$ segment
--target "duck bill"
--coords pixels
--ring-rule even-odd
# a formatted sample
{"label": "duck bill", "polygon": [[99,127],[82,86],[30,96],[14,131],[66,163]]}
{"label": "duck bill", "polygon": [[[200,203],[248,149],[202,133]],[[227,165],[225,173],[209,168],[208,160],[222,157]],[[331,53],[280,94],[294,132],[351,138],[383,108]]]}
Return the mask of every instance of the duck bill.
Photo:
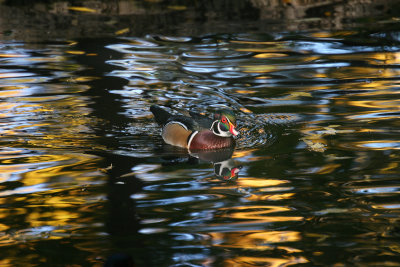
{"label": "duck bill", "polygon": [[232,133],[232,135],[236,136],[240,133],[235,129],[235,127],[230,121],[229,124],[230,128],[229,129],[230,133]]}
{"label": "duck bill", "polygon": [[240,171],[240,168],[236,167],[232,169],[231,172],[231,176],[233,177],[237,175]]}

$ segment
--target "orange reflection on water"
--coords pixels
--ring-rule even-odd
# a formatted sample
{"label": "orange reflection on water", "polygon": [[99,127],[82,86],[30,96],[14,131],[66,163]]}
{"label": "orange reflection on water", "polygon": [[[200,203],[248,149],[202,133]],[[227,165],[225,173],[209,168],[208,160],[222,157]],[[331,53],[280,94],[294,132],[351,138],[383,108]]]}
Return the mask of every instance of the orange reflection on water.
{"label": "orange reflection on water", "polygon": [[[16,149],[9,152],[10,159],[4,161],[10,163],[0,167],[10,169],[10,174],[2,177],[4,181],[17,181],[17,186],[3,189],[0,193],[0,204],[4,207],[0,209],[0,217],[3,221],[0,225],[0,244],[18,243],[38,239],[58,239],[71,234],[71,229],[79,228],[86,223],[91,223],[80,217],[84,209],[94,209],[92,203],[99,203],[100,196],[88,196],[84,189],[88,185],[101,183],[106,175],[96,170],[100,159],[96,156],[74,153],[62,153],[53,155],[49,154],[37,155],[28,154],[26,149],[25,154],[19,155],[20,151]],[[19,205],[23,203],[23,207],[10,209],[9,206],[14,205]],[[16,170],[11,173],[12,169]]]}
{"label": "orange reflection on water", "polygon": [[263,230],[259,231],[251,231],[229,232],[225,233],[217,232],[209,233],[213,241],[213,246],[223,248],[228,250],[237,249],[248,251],[281,251],[283,256],[281,258],[261,257],[250,257],[237,255],[231,258],[225,260],[225,266],[287,266],[293,264],[309,262],[306,258],[302,256],[298,257],[286,255],[294,253],[299,253],[303,252],[302,250],[288,246],[287,244],[291,242],[297,242],[301,241],[301,233],[296,231],[274,231]]}
{"label": "orange reflection on water", "polygon": [[[380,52],[376,53],[372,52],[370,53],[366,53],[352,54],[351,57],[354,60],[358,60],[367,61],[369,64],[374,65],[386,65],[391,64],[396,65],[400,64],[400,52]],[[348,60],[349,54],[344,54],[342,55],[338,54],[340,55],[330,55],[329,57],[330,59],[339,61],[344,60]]]}
{"label": "orange reflection on water", "polygon": [[32,212],[27,215],[27,219],[30,223],[30,227],[49,226],[59,227],[61,226],[73,224],[74,221],[80,216],[78,212],[77,211],[75,212],[58,209],[55,209],[55,210],[47,212],[43,212],[37,211]]}
{"label": "orange reflection on water", "polygon": [[10,87],[1,88],[2,90],[0,92],[0,97],[3,98],[14,97],[23,95],[22,94],[22,89],[24,88],[19,88],[14,86],[13,85],[11,89]]}
{"label": "orange reflection on water", "polygon": [[[354,106],[368,108],[372,108],[379,109],[379,112],[387,112],[390,110],[386,110],[382,108],[395,108],[397,111],[400,104],[400,100],[396,99],[392,99],[394,100],[364,100],[348,101],[347,103]],[[376,94],[381,96],[381,93]],[[370,94],[373,95],[372,91]]]}
{"label": "orange reflection on water", "polygon": [[[302,238],[300,232],[294,231],[266,231],[268,232],[262,231],[264,232],[258,232],[248,235],[248,238],[255,240],[259,240],[259,242],[266,243],[292,242],[298,241]],[[298,250],[293,248],[292,252],[301,252]]]}
{"label": "orange reflection on water", "polygon": [[232,259],[229,259],[225,261],[226,266],[225,264],[224,266],[236,267],[257,266],[280,267],[293,265],[310,262],[303,256],[297,257],[294,256],[282,258],[258,257],[238,256]]}
{"label": "orange reflection on water", "polygon": [[269,58],[284,57],[288,56],[288,54],[280,53],[259,53],[261,54],[257,54],[253,57],[258,58]]}
{"label": "orange reflection on water", "polygon": [[55,166],[44,168],[39,168],[28,172],[23,176],[23,180],[25,185],[34,185],[40,183],[45,183],[50,181],[55,182],[56,177],[67,177],[75,181],[82,180],[87,180],[93,178],[98,178],[101,173],[97,171],[97,164],[100,159],[95,156],[84,154],[66,154],[60,155],[48,155],[39,157],[42,159],[41,163],[46,163],[46,160],[49,165],[55,165]]}
{"label": "orange reflection on water", "polygon": [[275,71],[279,68],[277,66],[269,65],[243,65],[241,67],[245,73],[268,73],[274,71]]}
{"label": "orange reflection on water", "polygon": [[268,179],[264,179],[248,177],[240,177],[240,179],[238,181],[238,185],[245,187],[260,187],[275,186],[288,183],[288,181],[286,180]]}
{"label": "orange reflection on water", "polygon": [[246,198],[247,200],[252,201],[261,201],[265,200],[274,201],[280,200],[289,199],[293,198],[295,195],[294,193],[280,193],[278,194],[268,194],[258,195],[254,194]]}
{"label": "orange reflection on water", "polygon": [[250,40],[252,41],[244,40],[230,40],[231,43],[242,44],[244,44],[249,45],[247,44],[254,45],[269,45],[276,46],[277,44],[277,42],[273,41],[258,41]]}
{"label": "orange reflection on water", "polygon": [[289,212],[292,210],[288,207],[274,206],[238,206],[240,207],[223,208],[219,210],[225,212],[218,217],[225,218],[235,219],[243,223],[247,223],[250,219],[253,224],[255,220],[257,224],[258,223],[283,222],[290,221],[300,221],[305,218],[298,216],[282,216],[270,215],[273,213],[278,213]]}
{"label": "orange reflection on water", "polygon": [[[239,248],[251,250],[269,250],[277,248],[276,243],[296,242],[301,240],[301,233],[296,231],[266,231],[248,231],[232,232],[224,233],[216,232],[208,234],[212,237],[215,246],[227,248]],[[281,249],[289,253],[296,253],[301,252],[301,250],[285,246],[277,246]]]}
{"label": "orange reflection on water", "polygon": [[[330,76],[331,78],[340,79],[354,79],[361,78],[359,79],[378,78],[380,79],[385,78],[390,78],[394,77],[399,76],[400,72],[400,70],[393,69],[377,69],[376,67],[372,68],[360,67],[344,67],[339,70],[338,70],[330,72]],[[376,81],[370,81],[371,83]]]}
{"label": "orange reflection on water", "polygon": [[309,35],[318,38],[330,38],[348,36],[353,35],[357,33],[356,31],[351,31],[345,30],[347,31],[342,30],[340,31],[331,32],[325,31],[320,31],[312,33]]}
{"label": "orange reflection on water", "polygon": [[252,154],[252,152],[256,151],[258,149],[250,149],[246,150],[235,150],[233,155],[232,158],[242,158],[248,156]]}

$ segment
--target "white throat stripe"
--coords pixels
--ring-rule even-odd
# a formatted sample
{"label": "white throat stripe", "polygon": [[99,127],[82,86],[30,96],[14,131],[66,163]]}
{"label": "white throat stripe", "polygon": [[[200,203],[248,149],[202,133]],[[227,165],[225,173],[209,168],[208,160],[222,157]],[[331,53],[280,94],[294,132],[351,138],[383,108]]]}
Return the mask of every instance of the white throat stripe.
{"label": "white throat stripe", "polygon": [[195,136],[196,134],[197,136],[198,131],[193,132],[190,136],[190,137],[188,141],[188,149],[190,149],[190,146],[192,141]]}

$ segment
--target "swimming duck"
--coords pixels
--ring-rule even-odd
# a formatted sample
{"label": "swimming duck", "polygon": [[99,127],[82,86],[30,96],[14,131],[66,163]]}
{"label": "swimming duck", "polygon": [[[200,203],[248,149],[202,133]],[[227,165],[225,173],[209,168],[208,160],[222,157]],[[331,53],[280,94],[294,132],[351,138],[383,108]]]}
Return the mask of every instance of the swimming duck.
{"label": "swimming duck", "polygon": [[189,149],[188,151],[218,149],[232,147],[236,144],[235,143],[233,136],[237,136],[239,133],[236,129],[236,119],[233,112],[227,109],[219,110],[214,113],[213,119],[207,117],[193,112],[189,112],[189,116],[178,115],[174,115],[162,108],[154,104],[150,109],[154,116],[157,123],[162,126],[162,139],[168,144]]}

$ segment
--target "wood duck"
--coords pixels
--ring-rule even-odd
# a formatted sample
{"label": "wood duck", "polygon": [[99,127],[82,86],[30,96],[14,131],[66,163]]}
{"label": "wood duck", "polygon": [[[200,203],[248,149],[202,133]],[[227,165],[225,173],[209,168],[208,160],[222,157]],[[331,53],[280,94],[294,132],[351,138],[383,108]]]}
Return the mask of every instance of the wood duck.
{"label": "wood duck", "polygon": [[150,107],[150,109],[154,116],[157,123],[162,126],[162,137],[165,142],[171,145],[177,146],[189,149],[188,151],[218,149],[232,147],[236,144],[232,136],[236,136],[240,133],[235,129],[236,125],[236,120],[234,114],[231,110],[220,110],[215,113],[213,119],[207,117],[193,112],[189,112],[189,116],[177,115],[172,114],[158,106],[154,105]]}

